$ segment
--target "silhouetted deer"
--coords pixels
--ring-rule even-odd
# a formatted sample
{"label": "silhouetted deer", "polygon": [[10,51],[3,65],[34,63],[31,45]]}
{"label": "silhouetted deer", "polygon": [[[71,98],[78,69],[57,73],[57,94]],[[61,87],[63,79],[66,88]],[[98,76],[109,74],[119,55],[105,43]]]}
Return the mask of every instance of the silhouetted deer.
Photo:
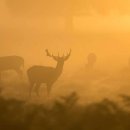
{"label": "silhouetted deer", "polygon": [[5,57],[0,57],[0,80],[1,78],[1,73],[2,71],[11,70],[15,70],[21,77],[22,73],[21,67],[25,66],[24,65],[24,59],[22,57],[16,56],[3,56]]}
{"label": "silhouetted deer", "polygon": [[71,52],[71,49],[69,53],[69,55],[68,53],[65,57],[64,54],[61,58],[58,54],[58,56],[54,56],[52,53],[52,56],[46,48],[46,52],[47,56],[51,57],[52,58],[56,61],[57,61],[57,64],[55,68],[46,66],[32,66],[32,67],[28,69],[27,73],[29,78],[30,84],[30,95],[31,97],[31,92],[33,87],[35,86],[35,90],[38,96],[39,94],[39,89],[41,84],[44,83],[47,85],[47,90],[49,95],[52,85],[54,84],[61,74],[63,69],[64,63],[70,56]]}

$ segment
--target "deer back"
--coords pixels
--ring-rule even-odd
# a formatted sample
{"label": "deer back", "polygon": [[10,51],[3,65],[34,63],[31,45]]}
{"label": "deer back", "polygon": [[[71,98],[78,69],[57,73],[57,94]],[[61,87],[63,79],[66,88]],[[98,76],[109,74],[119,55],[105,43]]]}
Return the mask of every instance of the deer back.
{"label": "deer back", "polygon": [[24,59],[22,57],[16,56],[6,56],[4,57],[0,57],[0,70],[4,70],[13,69],[18,69],[22,66],[24,65]]}

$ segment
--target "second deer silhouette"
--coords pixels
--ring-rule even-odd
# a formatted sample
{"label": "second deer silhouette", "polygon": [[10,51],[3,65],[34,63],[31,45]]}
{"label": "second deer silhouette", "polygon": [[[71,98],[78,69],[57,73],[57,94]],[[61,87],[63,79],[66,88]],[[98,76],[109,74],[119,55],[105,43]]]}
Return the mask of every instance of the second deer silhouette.
{"label": "second deer silhouette", "polygon": [[22,57],[18,56],[3,56],[5,57],[0,57],[0,81],[1,79],[1,72],[4,71],[11,70],[15,70],[21,78],[23,73],[23,71],[22,73],[21,67],[24,67],[24,59]]}
{"label": "second deer silhouette", "polygon": [[46,66],[33,66],[27,70],[28,77],[30,82],[30,93],[29,91],[30,97],[32,92],[33,87],[35,87],[35,91],[38,96],[39,94],[39,89],[42,83],[45,83],[47,86],[48,95],[50,93],[52,85],[54,84],[61,74],[63,69],[64,63],[69,58],[71,54],[71,49],[70,51],[65,57],[64,54],[61,58],[58,54],[58,56],[54,56],[52,53],[51,55],[47,49],[45,50],[47,55],[48,56],[54,59],[57,63],[57,64],[55,68]]}

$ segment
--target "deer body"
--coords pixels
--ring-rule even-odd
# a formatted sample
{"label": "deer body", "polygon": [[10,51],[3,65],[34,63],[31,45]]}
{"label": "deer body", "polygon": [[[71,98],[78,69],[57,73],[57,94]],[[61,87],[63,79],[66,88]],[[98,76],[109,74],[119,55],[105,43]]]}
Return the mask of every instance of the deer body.
{"label": "deer body", "polygon": [[0,57],[0,74],[1,72],[2,71],[11,70],[15,70],[20,76],[22,74],[21,67],[24,66],[24,59],[22,57],[16,56],[6,56],[4,57]]}
{"label": "deer body", "polygon": [[61,75],[62,71],[61,72],[57,72],[57,69],[56,68],[41,66],[34,66],[32,67],[28,70],[29,81],[30,80],[32,82],[38,83],[42,83],[51,84],[55,82],[59,77]]}
{"label": "deer body", "polygon": [[43,66],[33,66],[30,68],[29,68],[27,72],[31,86],[30,91],[30,96],[31,94],[32,88],[33,88],[35,84],[36,86],[35,85],[35,90],[37,94],[38,96],[39,94],[39,88],[42,83],[45,83],[47,86],[47,88],[49,94],[52,86],[60,76],[62,74],[64,63],[64,61],[68,59],[70,55],[70,54],[66,57],[62,58],[64,57],[59,57],[51,56],[49,52],[48,51],[47,49],[47,55],[54,58],[57,62],[57,64],[55,68],[51,67]]}

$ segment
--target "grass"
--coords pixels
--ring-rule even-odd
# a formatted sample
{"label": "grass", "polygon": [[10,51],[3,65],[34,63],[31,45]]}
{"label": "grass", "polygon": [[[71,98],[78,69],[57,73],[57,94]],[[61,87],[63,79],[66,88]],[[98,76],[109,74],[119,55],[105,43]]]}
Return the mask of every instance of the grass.
{"label": "grass", "polygon": [[57,100],[53,101],[53,105],[45,104],[35,104],[29,103],[26,101],[24,101],[16,99],[5,99],[5,98],[1,96],[0,99],[0,129],[3,130],[57,130],[129,130],[130,128],[130,104],[130,97],[122,94],[121,98],[123,99],[124,107],[123,107],[117,103],[108,99],[105,99],[100,102],[94,102],[90,104],[83,105],[79,105],[78,102],[79,99],[77,93],[73,93],[65,97],[59,97]]}

